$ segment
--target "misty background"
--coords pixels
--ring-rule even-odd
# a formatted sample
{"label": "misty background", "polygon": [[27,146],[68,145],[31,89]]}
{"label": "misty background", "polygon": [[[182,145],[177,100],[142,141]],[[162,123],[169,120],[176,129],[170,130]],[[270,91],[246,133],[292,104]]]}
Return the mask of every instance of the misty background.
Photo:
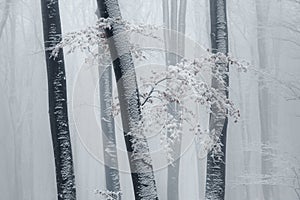
{"label": "misty background", "polygon": [[[240,74],[233,70],[230,75],[230,96],[240,109],[241,117],[237,124],[230,120],[228,133],[227,156],[226,199],[235,200],[263,200],[262,185],[273,185],[277,192],[276,199],[293,200],[298,199],[295,190],[300,191],[295,178],[294,169],[300,174],[300,150],[299,145],[300,137],[298,125],[300,124],[300,98],[291,92],[295,84],[300,88],[300,2],[296,0],[270,0],[261,5],[254,0],[227,0],[227,9],[229,40],[229,52],[233,57],[247,61],[259,70],[259,56],[267,58],[268,66],[266,78],[271,97],[268,101],[268,109],[272,116],[269,128],[275,139],[269,144],[261,145],[261,134],[258,92],[258,76],[254,71]],[[48,113],[47,78],[44,51],[40,2],[32,0],[0,0],[0,158],[0,199],[15,200],[56,200],[55,170]],[[76,122],[79,113],[73,105],[74,89],[76,84],[86,85],[78,82],[77,75],[82,68],[94,67],[86,62],[89,55],[79,52],[68,54],[64,53],[67,78],[70,129],[74,159],[77,195],[78,200],[95,200],[101,198],[94,192],[96,189],[105,190],[105,177],[103,164],[94,152],[102,153],[100,139],[91,138],[78,130]],[[181,158],[180,185],[180,199],[204,199],[206,159],[198,159],[195,145],[190,142]],[[97,17],[95,13],[97,7],[96,1],[72,0],[64,0],[59,2],[63,33],[83,29],[87,26],[95,24]],[[208,1],[187,0],[186,37],[205,48],[209,49],[210,43],[209,16]],[[163,25],[161,0],[119,0],[123,18],[133,23]],[[129,167],[127,158],[119,155],[119,166],[124,170],[120,172],[120,177],[123,199],[134,199],[130,174],[126,172]],[[261,176],[261,165],[264,148],[273,148],[275,168],[274,178],[269,179]],[[166,167],[154,170],[160,199],[166,199]],[[82,113],[79,118],[87,120],[87,124],[81,124],[80,130],[95,131],[88,122],[96,117]],[[259,54],[258,41],[263,37],[266,42],[266,55]],[[120,150],[126,148],[121,134],[117,139]],[[257,12],[262,12],[263,21],[258,23]],[[164,65],[164,60],[158,57],[157,61]],[[160,162],[153,159],[154,166]],[[117,129],[121,133],[120,122]],[[250,197],[245,194],[250,190]]]}

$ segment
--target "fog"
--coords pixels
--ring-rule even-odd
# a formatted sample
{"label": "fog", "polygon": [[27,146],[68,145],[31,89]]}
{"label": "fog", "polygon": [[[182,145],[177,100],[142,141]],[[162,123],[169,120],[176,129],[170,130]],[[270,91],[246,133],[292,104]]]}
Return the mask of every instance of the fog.
{"label": "fog", "polygon": [[[241,73],[233,68],[229,70],[229,96],[241,113],[236,123],[229,117],[226,150],[226,179],[225,200],[293,200],[300,199],[300,149],[298,143],[300,136],[298,127],[300,120],[300,3],[296,0],[277,1],[273,0],[227,0],[227,12],[229,47],[229,54],[232,58],[250,63],[247,72]],[[57,199],[54,159],[48,109],[48,92],[41,8],[40,1],[0,0],[0,92],[0,200],[52,200]],[[101,134],[99,93],[97,60],[86,52],[76,51],[70,54],[65,47],[64,54],[66,71],[68,112],[77,195],[77,200],[92,200],[101,199],[101,195],[95,193],[95,190],[106,191],[102,137]],[[179,177],[179,200],[205,200],[206,164],[206,156],[199,153],[194,135],[187,126],[183,128],[185,132],[182,136]],[[187,0],[185,27],[185,57],[192,59],[207,52],[211,45],[210,32],[209,1]],[[81,30],[96,23],[97,1],[71,0],[59,1],[63,38],[68,32]],[[133,24],[149,24],[163,29],[163,8],[161,0],[119,0],[120,8],[124,19]],[[167,199],[167,175],[168,165],[165,152],[160,143],[161,137],[159,133],[160,125],[154,123],[152,132],[147,135],[159,199]],[[147,59],[134,61],[138,78],[151,76],[151,69],[159,71],[166,66],[162,33],[162,38],[156,43],[149,42],[138,37],[130,37],[134,41],[145,46]],[[117,147],[122,199],[127,200],[134,199],[134,194],[126,148],[123,135],[121,118],[118,114],[115,118]],[[191,122],[195,124],[199,122],[204,129],[208,129],[209,113],[190,104],[191,109],[197,110]],[[273,167],[267,174],[263,174],[264,159],[268,159],[265,164]],[[260,98],[261,93],[267,87],[268,98]],[[203,79],[210,81],[209,73],[202,73]],[[117,85],[113,83],[114,98],[117,94]],[[266,197],[264,191],[269,189],[272,193]],[[267,134],[262,131],[265,123],[268,130]],[[262,77],[266,85],[260,86]],[[264,134],[268,138],[268,142],[264,143]],[[143,82],[138,79],[139,89]]]}

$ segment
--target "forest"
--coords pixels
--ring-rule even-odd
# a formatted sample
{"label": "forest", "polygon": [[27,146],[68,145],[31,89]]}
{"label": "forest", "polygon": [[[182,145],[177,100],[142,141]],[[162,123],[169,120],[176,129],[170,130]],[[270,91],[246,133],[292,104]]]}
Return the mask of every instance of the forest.
{"label": "forest", "polygon": [[136,0],[40,0],[0,0],[0,199],[7,200],[212,200],[300,200],[300,135],[297,126],[300,121],[300,0]]}

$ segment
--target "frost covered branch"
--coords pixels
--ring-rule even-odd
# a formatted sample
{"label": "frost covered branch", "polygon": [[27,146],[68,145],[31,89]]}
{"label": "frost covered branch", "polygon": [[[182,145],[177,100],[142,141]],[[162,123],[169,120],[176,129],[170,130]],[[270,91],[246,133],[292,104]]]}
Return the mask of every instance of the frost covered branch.
{"label": "frost covered branch", "polygon": [[118,200],[122,199],[120,198],[122,194],[119,190],[119,192],[115,192],[106,190],[107,191],[99,190],[95,190],[95,194],[101,195],[100,196],[100,198],[104,200]]}
{"label": "frost covered branch", "polygon": [[[166,152],[169,161],[174,160],[170,156],[173,151],[171,147],[173,143],[177,140],[182,132],[182,128],[184,124],[188,126],[190,131],[194,133],[198,142],[202,144],[203,149],[200,150],[199,154],[213,150],[214,154],[219,153],[221,148],[219,138],[219,134],[215,133],[211,134],[204,130],[201,130],[199,125],[190,121],[195,118],[195,111],[190,107],[190,103],[201,106],[206,108],[207,112],[213,114],[211,109],[213,104],[218,106],[219,109],[224,111],[224,116],[231,117],[236,123],[240,115],[239,111],[231,100],[221,93],[225,88],[225,83],[222,76],[225,73],[214,69],[217,63],[225,63],[237,68],[238,72],[247,72],[247,67],[246,63],[241,63],[223,54],[213,54],[192,60],[183,59],[178,64],[168,66],[167,71],[159,72],[151,71],[151,76],[147,78],[141,78],[140,95],[142,102],[142,108],[144,119],[152,122],[149,127],[145,127],[145,131],[154,124],[162,126],[160,130],[161,136],[161,142]],[[161,119],[167,112],[167,106],[171,103],[175,103],[181,108],[177,122],[174,118]],[[202,79],[203,72],[208,72],[222,83],[222,87],[218,90],[211,87],[207,82]],[[171,130],[172,135],[168,136],[166,130]],[[146,126],[146,121],[143,126]]]}
{"label": "frost covered branch", "polygon": [[[154,38],[159,40],[159,37],[152,33],[154,32],[152,31],[158,29],[158,27],[153,25],[149,25],[139,24],[141,25],[134,24],[122,19],[118,18],[114,19],[110,18],[100,18],[95,25],[88,27],[82,30],[67,33],[62,37],[61,41],[55,46],[51,48],[52,52],[52,56],[55,57],[58,55],[59,49],[64,48],[68,48],[67,53],[72,53],[77,50],[91,54],[95,58],[102,58],[106,59],[109,55],[108,41],[106,40],[104,29],[111,29],[114,24],[122,24],[125,28],[124,32],[122,36],[127,36],[133,33],[137,33],[145,36]],[[135,58],[143,58],[145,57],[142,53],[138,46],[131,44],[130,49]],[[100,55],[98,51],[100,47],[100,52],[104,53]]]}

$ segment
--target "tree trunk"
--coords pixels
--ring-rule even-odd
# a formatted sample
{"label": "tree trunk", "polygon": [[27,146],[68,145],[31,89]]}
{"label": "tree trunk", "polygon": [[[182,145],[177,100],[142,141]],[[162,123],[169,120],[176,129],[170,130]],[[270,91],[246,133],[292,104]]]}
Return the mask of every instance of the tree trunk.
{"label": "tree trunk", "polygon": [[170,54],[170,63],[171,65],[175,65],[178,61],[177,56],[178,37],[177,38],[178,24],[178,0],[171,0],[170,9],[170,25],[169,29],[171,30],[170,39],[170,43],[169,41],[171,53]]}
{"label": "tree trunk", "polygon": [[[118,167],[118,161],[116,143],[115,127],[115,123],[113,115],[112,104],[113,104],[112,99],[112,66],[104,60],[99,60],[99,69],[98,67],[99,75],[100,102],[101,114],[101,119],[102,137],[104,157],[105,170],[106,180],[106,189],[116,193],[120,192],[120,183]],[[99,8],[96,13],[99,19],[100,17]],[[104,53],[99,47],[99,54]],[[121,195],[118,196],[119,200],[121,199]]]}
{"label": "tree trunk", "polygon": [[[99,68],[100,76],[99,82],[100,88],[100,96],[101,118],[102,136],[104,155],[105,172],[106,178],[106,187],[108,191],[116,192],[120,192],[120,184],[119,179],[118,162],[115,132],[115,126],[114,119],[112,115],[112,79],[111,72],[112,74],[111,66],[106,67],[103,72],[103,65],[101,70]],[[119,198],[120,200],[120,195]]]}
{"label": "tree trunk", "polygon": [[67,97],[66,79],[63,52],[60,48],[57,58],[51,58],[51,50],[48,49],[54,46],[61,41],[61,28],[59,10],[58,0],[42,0],[41,3],[42,9],[44,38],[48,80],[49,113],[51,130],[54,153],[56,171],[57,193],[58,200],[75,200],[76,198],[75,179],[73,165],[71,142],[68,120]]}
{"label": "tree trunk", "polygon": [[22,184],[23,180],[22,171],[21,172],[22,166],[22,161],[21,163],[22,155],[22,125],[23,121],[20,116],[19,111],[20,113],[20,99],[18,99],[16,74],[17,69],[15,60],[16,58],[16,52],[14,47],[16,46],[16,17],[14,12],[15,5],[8,15],[9,15],[10,25],[11,40],[9,51],[10,55],[9,64],[10,79],[9,88],[10,93],[9,98],[9,108],[13,133],[14,143],[14,162],[15,184],[15,197],[18,199],[22,198],[22,195],[24,191]]}
{"label": "tree trunk", "polygon": [[[249,124],[245,123],[248,114],[249,113],[245,112],[246,108],[245,102],[243,95],[242,78],[240,74],[238,73],[237,75],[239,88],[238,86],[239,92],[239,100],[241,103],[239,104],[241,109],[243,113],[245,113],[244,119],[242,119],[241,124],[241,129],[240,129],[242,137],[242,143],[244,148],[245,148],[246,146],[246,150],[244,149],[243,152],[243,158],[244,170],[246,174],[250,174],[251,158],[251,151],[248,150],[250,142],[249,135],[250,137],[248,125]],[[251,197],[250,186],[246,184],[245,186],[246,200],[251,200],[250,195]]]}
{"label": "tree trunk", "polygon": [[8,18],[10,8],[11,0],[6,0],[4,4],[3,15],[1,16],[0,25],[0,39],[2,35],[2,34]]}
{"label": "tree trunk", "polygon": [[[264,148],[262,154],[262,166],[261,164],[262,175],[272,175],[273,167],[273,152],[272,148],[269,148],[268,146],[273,144],[274,140],[274,136],[271,130],[271,122],[272,118],[271,113],[271,102],[270,104],[271,95],[269,89],[263,76],[260,75],[258,85],[259,110],[261,131],[261,142],[263,146],[267,145],[267,148]],[[256,10],[258,27],[257,30],[257,45],[258,49],[259,69],[263,71],[268,70],[270,64],[269,59],[268,41],[266,29],[268,25],[269,1],[267,0],[256,0]],[[275,198],[274,193],[274,187],[271,185],[262,185],[264,200],[272,200]]]}
{"label": "tree trunk", "polygon": [[[178,17],[177,14],[177,10],[175,11],[173,10],[178,8],[177,7],[177,1],[172,1],[172,4],[176,4],[175,6],[171,6],[171,27],[172,33],[175,37],[171,38],[170,43],[174,44],[174,50],[172,47],[171,49],[175,54],[173,59],[171,56],[170,63],[172,65],[176,65],[182,59],[184,55],[185,45],[185,24],[186,14],[187,0],[180,0]],[[183,135],[179,134],[179,138],[174,141],[172,148],[174,152],[172,156],[175,160],[172,164],[168,166],[168,200],[179,200],[179,172],[180,164],[181,144],[182,136]],[[181,109],[179,105],[175,103],[170,103],[169,114],[176,119],[178,126],[180,122],[180,114]]]}
{"label": "tree trunk", "polygon": [[[217,136],[220,140],[221,146],[221,151],[218,155],[214,155],[210,152],[207,158],[207,166],[206,189],[206,199],[223,200],[225,197],[225,173],[226,151],[226,142],[228,119],[225,112],[219,109],[216,104],[212,104],[212,113],[210,116],[209,126],[210,134]],[[211,43],[212,53],[219,53],[228,54],[228,32],[227,28],[226,5],[226,0],[210,0],[211,33]],[[212,76],[212,87],[219,91],[223,95],[228,97],[228,92],[229,78],[227,74],[229,70],[228,65],[221,62],[216,64],[214,71],[218,70],[222,74],[225,85],[219,80]]]}
{"label": "tree trunk", "polygon": [[[169,48],[170,37],[170,33],[169,29],[170,25],[169,19],[170,21],[169,10],[169,4],[168,0],[162,0],[163,16],[163,25],[165,26],[164,29],[164,41],[165,49],[168,50]],[[170,58],[169,53],[167,50],[165,53],[165,62],[168,67],[169,64],[169,60]]]}
{"label": "tree trunk", "polygon": [[[186,14],[187,0],[180,0],[178,13],[178,0],[171,1],[171,9],[169,12],[169,7],[168,0],[163,0],[163,21],[166,29],[164,31],[164,36],[166,52],[165,54],[166,58],[166,65],[176,65],[184,55],[185,41],[184,35],[185,33],[185,24]],[[174,160],[168,167],[167,193],[168,199],[173,200],[179,200],[179,168],[180,164],[181,144],[181,134],[179,137],[174,142],[171,147],[173,151],[172,155],[171,155]],[[168,118],[175,118],[175,119],[179,125],[180,113],[180,108],[178,104],[174,103],[170,103],[168,106]],[[168,136],[171,136],[168,129]]]}
{"label": "tree trunk", "polygon": [[[176,139],[171,145],[172,153],[171,155],[174,161],[168,165],[167,188],[167,200],[178,200],[179,196],[179,171],[180,163],[181,143],[181,135],[178,136],[180,137]],[[170,14],[169,18],[170,22],[170,27],[168,27],[170,33],[168,42],[170,49],[167,50],[169,54],[168,59],[169,65],[176,65],[177,61],[178,51],[177,53],[178,41],[177,33],[178,25],[178,19],[177,21],[178,15],[178,0],[171,0],[170,5]],[[167,106],[167,120],[174,118],[178,125],[178,117],[179,119],[178,112],[179,106],[175,103],[169,103]],[[172,133],[170,130],[167,130],[167,133],[168,139]]]}
{"label": "tree trunk", "polygon": [[[134,65],[132,57],[129,48],[129,42],[124,34],[124,25],[117,23],[113,23],[111,29],[105,29],[106,34],[113,63],[115,75],[117,83],[118,94],[120,105],[122,122],[125,140],[129,158],[132,180],[134,188],[135,200],[149,200],[158,199],[151,158],[147,141],[140,129],[141,115],[139,95]],[[104,18],[121,19],[121,14],[118,2],[117,0],[97,0],[98,5],[100,12],[100,16]]]}
{"label": "tree trunk", "polygon": [[180,0],[179,9],[178,27],[178,47],[179,59],[182,59],[182,56],[184,56],[185,50],[185,38],[186,20],[186,16],[187,4],[187,0]]}

